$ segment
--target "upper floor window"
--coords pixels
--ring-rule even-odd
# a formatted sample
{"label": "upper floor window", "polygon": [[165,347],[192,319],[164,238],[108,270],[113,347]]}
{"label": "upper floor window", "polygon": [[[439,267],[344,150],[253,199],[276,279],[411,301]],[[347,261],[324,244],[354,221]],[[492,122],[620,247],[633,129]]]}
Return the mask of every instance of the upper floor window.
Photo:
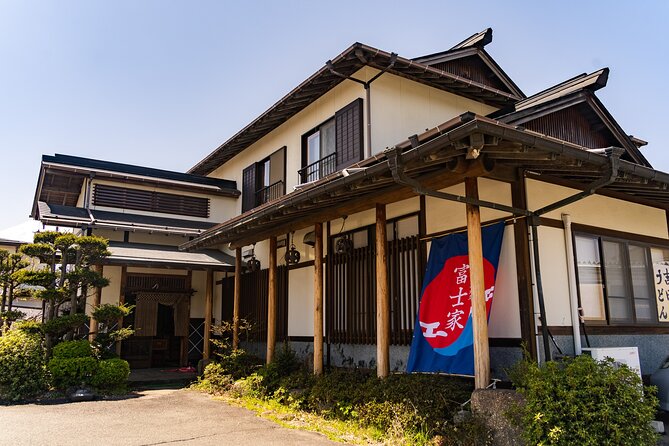
{"label": "upper floor window", "polygon": [[668,322],[666,294],[669,289],[669,269],[665,277],[663,265],[669,265],[669,250],[646,245],[639,242],[585,234],[576,234],[575,242],[580,303],[584,319],[589,322],[613,325],[618,324],[655,324],[659,322]]}
{"label": "upper floor window", "polygon": [[286,147],[283,147],[268,157],[247,167],[243,172],[242,177],[242,212],[245,212],[255,207],[278,198],[285,194],[285,159]]}
{"label": "upper floor window", "polygon": [[357,99],[335,113],[335,116],[303,135],[302,142],[302,168],[298,172],[301,183],[314,181],[333,173],[361,160],[363,155],[363,142],[362,99]]}
{"label": "upper floor window", "polygon": [[147,190],[136,189],[100,184],[95,184],[93,192],[93,205],[98,206],[103,206],[144,211],[156,212],[205,218],[209,218],[210,204],[208,198],[172,194]]}

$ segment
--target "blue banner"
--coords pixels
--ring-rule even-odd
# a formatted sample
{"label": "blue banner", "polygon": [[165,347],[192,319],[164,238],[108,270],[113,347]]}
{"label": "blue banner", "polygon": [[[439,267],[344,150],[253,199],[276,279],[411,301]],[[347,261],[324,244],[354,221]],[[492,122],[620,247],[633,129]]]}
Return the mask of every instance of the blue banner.
{"label": "blue banner", "polygon": [[[441,372],[464,375],[474,375],[473,333],[471,311],[468,248],[467,233],[457,233],[432,240],[420,301],[407,368],[407,372]],[[493,296],[496,276],[505,224],[503,222],[482,228],[482,234],[485,293],[487,313],[489,318]]]}

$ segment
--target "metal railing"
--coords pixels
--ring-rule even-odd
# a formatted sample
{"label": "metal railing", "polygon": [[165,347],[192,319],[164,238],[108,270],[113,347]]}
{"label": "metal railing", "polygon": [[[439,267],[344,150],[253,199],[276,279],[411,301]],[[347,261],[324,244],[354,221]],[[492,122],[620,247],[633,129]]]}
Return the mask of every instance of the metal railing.
{"label": "metal railing", "polygon": [[285,194],[284,182],[281,180],[263,188],[256,192],[256,205],[260,205],[279,198]]}
{"label": "metal railing", "polygon": [[335,172],[336,170],[336,153],[333,153],[322,158],[317,161],[306,166],[298,171],[301,183],[306,183],[317,180]]}

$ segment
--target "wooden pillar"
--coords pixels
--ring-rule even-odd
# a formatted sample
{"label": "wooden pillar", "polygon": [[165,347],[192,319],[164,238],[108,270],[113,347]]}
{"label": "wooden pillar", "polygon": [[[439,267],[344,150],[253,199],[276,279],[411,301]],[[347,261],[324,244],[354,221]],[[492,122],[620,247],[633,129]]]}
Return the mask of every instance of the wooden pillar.
{"label": "wooden pillar", "polygon": [[205,306],[204,336],[203,347],[203,359],[209,359],[211,355],[211,347],[210,343],[211,335],[211,323],[213,312],[213,270],[208,269],[206,273],[206,283]]}
{"label": "wooden pillar", "polygon": [[268,311],[267,334],[267,348],[266,363],[268,364],[272,362],[274,357],[276,338],[277,291],[277,240],[274,236],[269,239],[269,273],[268,296]]}
{"label": "wooden pillar", "polygon": [[390,334],[390,306],[387,271],[387,251],[386,216],[386,208],[384,204],[376,204],[376,211],[376,308],[377,336],[377,376],[382,378],[389,376],[389,356]]}
{"label": "wooden pillar", "polygon": [[[125,294],[127,283],[127,266],[122,266],[121,275],[121,282],[119,298],[119,304],[125,304]],[[118,341],[116,344],[116,353],[118,357],[121,357],[122,342]],[[123,328],[123,316],[118,321],[117,327],[119,329]]]}
{"label": "wooden pillar", "polygon": [[[93,342],[95,338],[99,329],[99,325],[97,320],[91,318],[89,324],[89,341]],[[93,296],[93,300],[91,304],[91,311],[98,307],[101,302],[102,288],[97,287]],[[101,276],[103,272],[103,265],[99,264],[100,265],[95,265],[95,272]]]}
{"label": "wooden pillar", "polygon": [[[181,342],[180,361],[181,366],[185,367],[189,365],[188,357],[189,355],[189,345],[190,325],[191,303],[192,296],[189,296],[187,302],[187,308],[186,312],[188,320],[188,328],[186,336],[182,336],[180,342]],[[192,288],[192,270],[188,270],[187,273],[186,285],[186,289],[191,290]]]}
{"label": "wooden pillar", "polygon": [[232,346],[233,350],[237,350],[239,346],[239,311],[241,295],[241,281],[242,259],[242,251],[240,246],[235,251],[235,261],[234,282],[233,305],[233,337]]}
{"label": "wooden pillar", "polygon": [[[471,289],[470,293],[472,313],[474,355],[475,385],[476,389],[486,388],[490,380],[490,366],[487,317],[486,309],[481,227],[479,206],[466,204],[467,224],[468,253],[470,270],[470,281]],[[478,199],[478,192],[477,177],[465,178],[466,197]]]}
{"label": "wooden pillar", "polygon": [[322,223],[316,223],[314,229],[315,234],[314,257],[314,333],[313,349],[314,375],[322,375],[323,371],[323,228]]}

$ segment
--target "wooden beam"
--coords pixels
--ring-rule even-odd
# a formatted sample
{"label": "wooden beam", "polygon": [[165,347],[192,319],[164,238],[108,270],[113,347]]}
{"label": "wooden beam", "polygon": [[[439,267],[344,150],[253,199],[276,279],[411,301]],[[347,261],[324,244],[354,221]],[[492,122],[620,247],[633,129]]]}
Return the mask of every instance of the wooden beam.
{"label": "wooden beam", "polygon": [[[95,338],[99,329],[99,325],[97,320],[91,318],[89,325],[89,341],[93,342]],[[101,287],[96,287],[96,288],[91,305],[91,311],[95,310],[101,303],[102,289]],[[103,273],[103,265],[99,264],[95,266],[95,272],[100,275],[104,274]]]}
{"label": "wooden beam", "polygon": [[322,223],[316,223],[314,227],[315,238],[314,253],[314,331],[313,351],[314,375],[322,375],[323,371],[323,228]]}
{"label": "wooden beam", "polygon": [[211,335],[211,322],[213,314],[213,269],[207,269],[206,274],[206,283],[205,306],[204,336],[203,347],[203,359],[210,359],[211,353],[211,347],[210,343]]}
{"label": "wooden beam", "polygon": [[269,273],[268,296],[268,311],[267,334],[267,348],[266,363],[269,364],[273,361],[274,357],[276,338],[277,289],[277,238],[274,236],[269,238]]}
{"label": "wooden beam", "polygon": [[390,332],[390,308],[388,284],[387,269],[387,261],[386,208],[384,204],[376,204],[376,305],[377,309],[376,313],[377,325],[377,376],[381,378],[389,376],[389,354]]}
{"label": "wooden beam", "polygon": [[[314,206],[317,211],[298,219],[290,215],[285,216],[286,223],[280,223],[274,222],[268,227],[257,228],[253,230],[242,230],[248,235],[235,239],[227,238],[220,241],[229,242],[232,247],[243,247],[274,235],[283,234],[303,229],[316,223],[339,218],[343,215],[350,215],[373,208],[375,203],[388,204],[416,196],[415,192],[410,188],[398,185],[390,185],[380,190],[374,190],[360,196],[353,200],[349,200],[343,197],[336,201],[339,205],[332,203],[328,206]],[[467,172],[445,175],[442,169],[426,175],[420,180],[424,187],[437,190],[462,183],[465,178],[494,174],[494,169],[491,173],[479,157],[479,161],[469,162]]]}
{"label": "wooden beam", "polygon": [[234,281],[233,304],[233,337],[232,346],[233,350],[237,350],[239,346],[239,317],[241,294],[241,280],[242,258],[242,251],[240,247],[235,249],[235,262]]}
{"label": "wooden beam", "polygon": [[[471,288],[470,295],[472,312],[475,374],[475,389],[481,389],[486,388],[490,380],[490,366],[487,318],[485,294],[481,227],[480,218],[480,211],[478,206],[466,204],[467,226],[468,252],[470,271],[470,280]],[[478,189],[477,178],[467,178],[465,181],[466,197],[478,200]]]}

